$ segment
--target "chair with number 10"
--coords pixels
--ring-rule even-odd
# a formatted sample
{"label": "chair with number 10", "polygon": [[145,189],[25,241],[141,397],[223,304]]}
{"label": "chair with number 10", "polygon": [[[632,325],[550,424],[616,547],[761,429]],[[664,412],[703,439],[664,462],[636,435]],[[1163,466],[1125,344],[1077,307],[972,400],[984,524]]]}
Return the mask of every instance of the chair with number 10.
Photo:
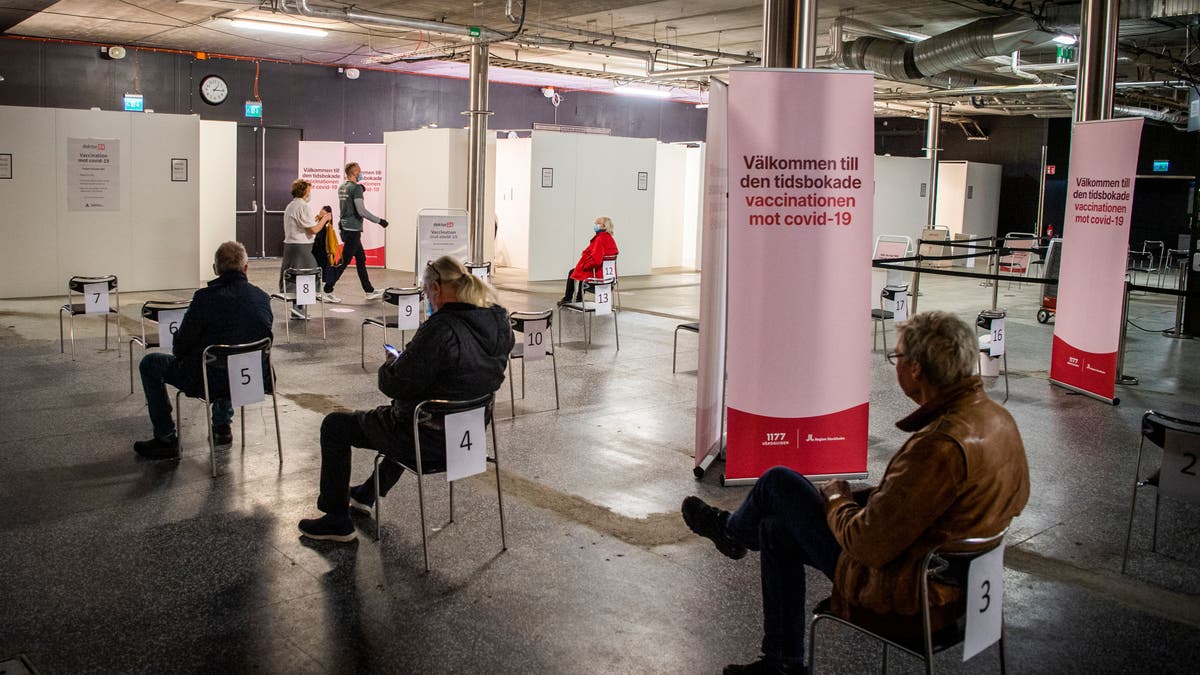
{"label": "chair with number 10", "polygon": [[[509,359],[507,379],[510,387],[511,416],[516,417],[514,385],[512,375],[512,361],[517,360],[521,361],[522,399],[526,396],[526,360],[535,360],[535,357],[526,358],[526,350],[543,349],[552,362],[555,397],[555,410],[560,409],[556,356],[552,338],[552,321],[553,309],[536,312],[513,311],[509,314],[510,323],[514,332],[521,334],[520,339],[516,339]],[[526,333],[527,323],[545,321],[544,333]],[[543,343],[531,344],[538,340],[539,336]]]}

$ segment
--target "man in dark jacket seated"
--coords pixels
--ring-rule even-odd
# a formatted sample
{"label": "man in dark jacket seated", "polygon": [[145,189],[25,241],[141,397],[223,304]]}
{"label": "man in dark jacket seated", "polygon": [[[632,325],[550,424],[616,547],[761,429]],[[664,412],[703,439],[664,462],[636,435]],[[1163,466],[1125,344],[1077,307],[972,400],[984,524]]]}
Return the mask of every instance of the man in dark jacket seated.
{"label": "man in dark jacket seated", "polygon": [[[406,349],[397,356],[390,355],[378,371],[378,388],[393,401],[374,410],[327,414],[321,428],[322,465],[317,508],[327,515],[299,521],[300,534],[309,538],[345,542],[352,541],[357,536],[348,508],[370,513],[375,501],[373,476],[357,487],[351,488],[351,447],[379,450],[411,466],[415,464],[412,414],[417,404],[428,399],[469,400],[495,392],[503,382],[508,358],[515,342],[506,310],[497,304],[493,287],[471,274],[454,258],[445,256],[425,266],[422,287],[434,313],[416,332]],[[422,465],[428,470],[445,468],[445,445],[440,431],[421,425]],[[380,463],[380,490],[384,496],[400,477],[404,469],[392,461]]]}
{"label": "man in dark jacket seated", "polygon": [[[897,423],[898,428],[913,434],[891,460],[878,487],[852,491],[844,480],[827,481],[818,489],[802,475],[780,466],[764,472],[736,513],[721,511],[692,496],[682,502],[683,519],[694,532],[712,540],[720,552],[734,560],[745,556],[747,549],[760,551],[764,621],[761,659],[750,664],[726,666],[724,673],[804,673],[805,607],[805,564],[833,579],[832,608],[837,615],[889,636],[908,638],[921,635],[920,589],[924,581],[924,558],[930,550],[953,540],[998,534],[1023,509],[1029,494],[1028,467],[1021,437],[1009,412],[986,396],[973,372],[978,348],[974,330],[952,314],[926,311],[898,325],[897,350],[888,356],[903,392],[921,407]],[[933,583],[930,594],[932,631],[951,624],[963,609],[957,589]]]}
{"label": "man in dark jacket seated", "polygon": [[[213,269],[218,277],[196,292],[173,338],[172,354],[153,352],[146,354],[140,362],[140,372],[154,435],[151,440],[134,442],[134,450],[141,456],[153,459],[179,458],[179,445],[170,400],[164,384],[170,384],[192,397],[203,397],[203,350],[211,345],[248,343],[272,336],[272,314],[269,297],[265,292],[249,283],[246,274],[248,267],[247,252],[241,243],[230,241],[222,244],[215,253]],[[228,399],[212,401],[212,429],[215,442],[219,445],[231,443],[232,404]],[[213,396],[228,396],[228,381],[221,375],[209,382]]]}

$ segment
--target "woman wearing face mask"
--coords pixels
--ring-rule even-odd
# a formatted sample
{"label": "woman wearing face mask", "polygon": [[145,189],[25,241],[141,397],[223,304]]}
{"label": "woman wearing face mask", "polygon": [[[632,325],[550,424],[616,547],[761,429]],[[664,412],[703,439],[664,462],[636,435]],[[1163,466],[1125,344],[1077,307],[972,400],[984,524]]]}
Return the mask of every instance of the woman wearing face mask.
{"label": "woman wearing face mask", "polygon": [[[299,521],[300,533],[307,538],[346,542],[356,537],[350,509],[369,514],[376,499],[373,476],[351,488],[351,447],[378,450],[411,466],[415,463],[412,416],[416,404],[429,399],[467,400],[495,392],[503,382],[508,358],[514,342],[507,311],[497,304],[494,288],[471,274],[455,258],[445,256],[426,265],[422,279],[425,296],[434,312],[417,330],[403,352],[389,355],[378,371],[378,389],[392,401],[372,410],[327,414],[320,431],[321,458],[320,492],[316,506],[325,516]],[[445,468],[445,445],[441,430],[423,420],[420,428],[423,468]],[[386,495],[404,470],[393,461],[379,464],[381,494]]]}
{"label": "woman wearing face mask", "polygon": [[[284,273],[288,268],[305,269],[317,268],[318,264],[312,253],[312,242],[315,234],[323,229],[323,224],[313,217],[308,205],[311,191],[311,184],[301,178],[292,183],[291,188],[292,200],[285,209],[283,219],[285,239],[278,286],[281,293],[292,289],[285,289]],[[305,313],[293,305],[291,309],[293,317],[302,319],[306,318]]]}
{"label": "woman wearing face mask", "polygon": [[571,302],[578,302],[582,300],[583,286],[582,282],[590,278],[603,278],[602,266],[604,257],[617,255],[619,251],[612,235],[614,228],[612,220],[607,217],[598,217],[594,222],[594,235],[585,249],[575,267],[569,271],[564,298],[559,301],[559,305]]}

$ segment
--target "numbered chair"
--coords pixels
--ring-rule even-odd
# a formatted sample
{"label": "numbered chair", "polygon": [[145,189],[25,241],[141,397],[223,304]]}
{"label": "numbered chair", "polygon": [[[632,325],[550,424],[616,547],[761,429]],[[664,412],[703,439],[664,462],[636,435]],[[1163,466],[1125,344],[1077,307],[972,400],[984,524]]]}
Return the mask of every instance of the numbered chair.
{"label": "numbered chair", "polygon": [[[907,320],[907,301],[908,285],[903,284],[885,285],[881,290],[879,298],[879,307],[871,309],[871,315],[873,322],[873,351],[877,343],[878,336],[882,333],[884,355],[888,354],[888,349],[886,341],[886,321]],[[892,309],[886,309],[887,303],[891,304]],[[897,320],[897,313],[901,314]]]}
{"label": "numbered chair", "polygon": [[[387,344],[387,329],[400,329],[401,333],[399,349],[404,349],[406,331],[418,329],[423,317],[421,310],[421,303],[423,299],[423,291],[418,287],[390,287],[385,289],[382,297],[385,307],[385,314],[378,318],[367,318],[362,321],[360,332],[361,367],[365,370],[365,329],[368,325],[383,328],[383,344]],[[387,309],[393,306],[397,309]]]}
{"label": "numbered chair", "polygon": [[[1151,241],[1143,241],[1143,252],[1147,252],[1151,254],[1150,267],[1152,272],[1157,278],[1157,285],[1161,287],[1164,274],[1166,270],[1166,246],[1164,241]],[[1149,284],[1149,276],[1147,276],[1147,284]]]}
{"label": "numbered chair", "polygon": [[978,336],[979,355],[979,375],[992,377],[997,375],[992,366],[997,365],[995,360],[1002,360],[1005,389],[1005,396],[1002,402],[1006,403],[1009,397],[1009,385],[1008,376],[1005,321],[1006,317],[1006,309],[984,309],[977,316],[975,324],[978,329],[982,329],[984,333]]}
{"label": "numbered chair", "polygon": [[[1034,235],[1011,233],[1004,238],[1002,245],[1001,254],[998,260],[999,272],[1027,276],[1033,260],[1033,248],[1038,243]],[[1008,287],[1013,287],[1010,279]]]}
{"label": "numbered chair", "polygon": [[269,295],[272,300],[281,300],[284,305],[286,339],[290,344],[290,335],[291,309],[316,304],[320,304],[322,333],[322,340],[326,340],[326,332],[324,302],[324,296],[321,292],[322,286],[322,270],[318,268],[288,268],[284,273],[285,292],[276,292]]}
{"label": "numbered chair", "polygon": [[[69,316],[69,334],[72,348],[71,357],[75,360],[74,316],[78,315],[99,314],[104,315],[105,341],[105,351],[108,347],[109,327],[109,315],[116,315],[118,354],[121,332],[119,311],[120,307],[118,280],[116,274],[98,277],[74,276],[69,279],[67,301],[59,310],[60,332],[60,353],[65,353],[65,341],[63,323],[63,313]],[[75,294],[81,294],[81,302],[76,302]],[[115,309],[110,302],[110,297],[115,300]]]}
{"label": "numbered chair", "polygon": [[690,323],[686,323],[678,324],[674,330],[672,365],[672,373],[676,373],[676,362],[678,339],[679,330],[682,330],[699,335],[699,322],[692,322]]}
{"label": "numbered chair", "polygon": [[[1200,465],[1196,462],[1200,454],[1200,421],[1179,418],[1151,410],[1143,415],[1127,531],[1122,559],[1121,572],[1126,573],[1138,489],[1144,487],[1154,487],[1155,495],[1151,550],[1157,552],[1157,534],[1161,496],[1200,505]],[[1163,451],[1163,458],[1159,468],[1144,479],[1140,479],[1144,444],[1148,440]]]}
{"label": "numbered chair", "polygon": [[[965,649],[975,649],[970,654],[964,653],[964,662],[998,641],[1000,673],[1006,673],[1003,628],[1003,539],[1008,529],[992,536],[952,541],[930,551],[925,557],[923,581],[921,588],[920,638],[903,637],[879,633],[832,614],[829,599],[824,600],[814,609],[810,632],[811,636],[809,672],[817,672],[819,625],[827,621],[844,625],[883,643],[882,672],[886,673],[889,648],[896,648],[923,661],[926,673],[933,674],[933,656],[963,643]],[[929,593],[932,583],[961,588],[967,595],[963,615],[956,621],[934,633],[931,629]]]}
{"label": "numbered chair", "polygon": [[487,283],[491,283],[492,273],[492,263],[488,261],[483,263],[469,262],[464,263],[464,266],[468,271],[472,275],[480,278]]}
{"label": "numbered chair", "polygon": [[585,291],[593,294],[593,301],[589,302],[585,296],[578,302],[561,303],[559,307],[558,345],[562,345],[562,331],[561,320],[563,311],[580,313],[585,316],[584,330],[586,347],[590,349],[592,332],[592,315],[611,315],[613,319],[616,348],[619,352],[619,329],[616,312],[613,306],[613,301],[611,279],[599,278],[589,278],[583,282]]}
{"label": "numbered chair", "polygon": [[612,280],[612,286],[616,309],[621,310],[621,305],[619,287],[619,281],[617,271],[617,255],[603,256],[602,263],[602,277]]}
{"label": "numbered chair", "polygon": [[[421,534],[425,571],[430,571],[423,483],[423,476],[439,473],[446,473],[449,486],[449,522],[453,524],[454,510],[454,480],[485,472],[487,461],[495,464],[496,484],[501,535],[502,551],[507,550],[497,437],[491,414],[494,401],[494,393],[473,399],[457,401],[439,400],[426,400],[417,404],[413,411],[414,467],[392,456],[378,453],[375,459],[375,494],[380,495],[379,464],[383,461],[391,461],[414,473],[417,480]],[[426,468],[422,461],[421,429],[436,433],[444,438],[446,458],[445,465]],[[377,497],[374,504],[374,516],[377,542],[381,537],[381,498]],[[487,455],[486,426],[491,426],[492,456]]]}
{"label": "numbered chair", "polygon": [[1151,275],[1156,273],[1154,254],[1149,251],[1128,251],[1127,258],[1127,273],[1130,273],[1132,284],[1137,285],[1137,274],[1142,273],[1145,277],[1145,284],[1149,286],[1149,279]]}
{"label": "numbered chair", "polygon": [[[273,408],[279,463],[282,468],[282,444],[275,384],[276,378],[270,357],[272,338],[264,338],[255,342],[232,345],[211,345],[203,351],[204,368],[202,372],[204,389],[203,399],[208,431],[212,476],[216,478],[215,441],[213,436],[210,403],[216,400],[229,400],[237,408],[241,426],[241,447],[245,450],[245,405],[264,401],[266,394],[270,395]],[[214,391],[210,386],[210,375],[214,372],[224,372],[227,378],[232,371],[234,377],[229,380],[229,388],[224,391]],[[182,431],[182,410],[180,404],[184,392],[177,391],[175,404],[177,429]],[[182,450],[182,433],[179,433],[180,445]]]}
{"label": "numbered chair", "polygon": [[548,355],[552,363],[555,397],[555,410],[560,409],[556,357],[552,339],[552,309],[536,312],[517,311],[510,313],[509,317],[512,330],[521,334],[515,342],[513,349],[510,353],[507,378],[510,386],[510,400],[512,407],[512,417],[516,417],[515,406],[515,395],[512,374],[512,360],[520,360],[522,373],[522,400],[525,396],[526,361],[542,360]]}
{"label": "numbered chair", "polygon": [[[130,394],[134,393],[134,372],[133,347],[135,343],[141,346],[144,353],[152,348],[166,347],[169,353],[172,343],[172,339],[184,314],[190,305],[190,300],[149,300],[142,305],[140,322],[141,336],[132,336],[129,341],[129,352]],[[157,325],[158,330],[147,335],[146,326],[148,321]]]}

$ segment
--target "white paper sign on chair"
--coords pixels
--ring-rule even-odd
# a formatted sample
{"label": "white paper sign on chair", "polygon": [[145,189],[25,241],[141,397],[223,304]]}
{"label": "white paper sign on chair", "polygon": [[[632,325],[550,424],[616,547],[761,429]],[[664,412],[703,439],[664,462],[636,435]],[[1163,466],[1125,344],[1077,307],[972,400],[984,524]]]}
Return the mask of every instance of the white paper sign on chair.
{"label": "white paper sign on chair", "polygon": [[896,322],[906,321],[908,317],[907,291],[900,290],[895,292],[893,303],[893,321]]}
{"label": "white paper sign on chair", "polygon": [[484,407],[446,415],[444,421],[446,452],[447,480],[452,481],[478,474],[486,471],[486,437]]}
{"label": "white paper sign on chair", "polygon": [[238,407],[253,404],[261,401],[265,398],[263,378],[262,351],[255,351],[246,353],[231,355],[227,357],[230,397],[233,406]]}
{"label": "white paper sign on chair", "polygon": [[472,274],[485,282],[489,282],[489,271],[487,267],[475,267],[471,269]]}
{"label": "white paper sign on chair", "polygon": [[1005,319],[1001,318],[997,318],[992,320],[990,327],[990,356],[995,357],[1002,356],[1005,352],[1006,333],[1005,328]]}
{"label": "white paper sign on chair", "polygon": [[604,260],[602,263],[602,274],[605,279],[615,279],[616,275],[616,262],[613,260]]}
{"label": "white paper sign on chair", "polygon": [[86,314],[105,314],[110,311],[108,285],[107,282],[84,284],[84,302]]}
{"label": "white paper sign on chair", "polygon": [[401,330],[414,330],[420,327],[420,297],[417,295],[403,295],[398,297],[398,314],[397,327]]}
{"label": "white paper sign on chair", "polygon": [[546,346],[548,342],[546,320],[524,322],[523,341],[523,358],[530,361],[543,360],[546,355]]}
{"label": "white paper sign on chair", "polygon": [[1200,437],[1167,429],[1164,441],[1164,451],[1160,475],[1160,492],[1165,496],[1196,504],[1200,503]]}
{"label": "white paper sign on chair", "polygon": [[316,275],[300,275],[296,277],[295,288],[295,305],[300,306],[311,305],[317,302]]}
{"label": "white paper sign on chair", "polygon": [[594,306],[596,316],[612,314],[612,301],[611,284],[599,284],[594,287],[594,293],[595,299]]}
{"label": "white paper sign on chair", "polygon": [[160,351],[167,353],[171,353],[173,349],[173,338],[187,310],[181,309],[176,310],[168,310],[159,312],[158,317],[158,324],[159,346]]}
{"label": "white paper sign on chair", "polygon": [[968,598],[963,660],[968,660],[994,643],[1001,637],[1004,576],[1003,557],[1004,547],[1002,543],[993,550],[974,559],[969,566],[967,592]]}

